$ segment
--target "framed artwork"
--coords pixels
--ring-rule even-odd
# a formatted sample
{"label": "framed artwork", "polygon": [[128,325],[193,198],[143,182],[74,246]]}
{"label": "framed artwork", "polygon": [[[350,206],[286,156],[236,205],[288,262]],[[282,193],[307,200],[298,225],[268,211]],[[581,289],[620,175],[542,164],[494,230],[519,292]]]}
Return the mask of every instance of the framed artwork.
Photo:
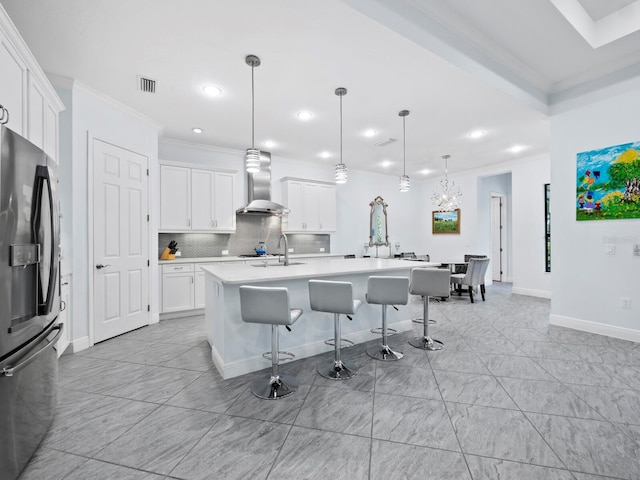
{"label": "framed artwork", "polygon": [[432,211],[432,234],[460,234],[460,209],[456,209],[456,210],[448,212],[436,211]]}
{"label": "framed artwork", "polygon": [[577,153],[576,214],[576,220],[604,220],[640,218],[640,141],[636,142],[607,147],[603,149]]}

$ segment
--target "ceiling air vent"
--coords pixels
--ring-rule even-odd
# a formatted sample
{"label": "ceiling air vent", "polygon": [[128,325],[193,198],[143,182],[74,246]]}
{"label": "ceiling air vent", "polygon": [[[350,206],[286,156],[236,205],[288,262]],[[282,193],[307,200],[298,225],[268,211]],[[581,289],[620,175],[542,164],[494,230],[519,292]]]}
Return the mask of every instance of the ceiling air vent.
{"label": "ceiling air vent", "polygon": [[156,81],[152,79],[143,77],[142,76],[138,76],[139,91],[150,93],[155,93],[156,89]]}
{"label": "ceiling air vent", "polygon": [[397,139],[389,138],[388,138],[375,143],[375,146],[382,147],[388,145],[397,141]]}

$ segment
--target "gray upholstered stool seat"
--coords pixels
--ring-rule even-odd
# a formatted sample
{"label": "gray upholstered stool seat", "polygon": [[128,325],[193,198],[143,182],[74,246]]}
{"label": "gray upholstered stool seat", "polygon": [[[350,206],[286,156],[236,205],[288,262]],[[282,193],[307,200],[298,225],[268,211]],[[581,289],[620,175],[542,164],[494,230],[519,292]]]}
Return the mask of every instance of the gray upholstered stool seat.
{"label": "gray upholstered stool seat", "polygon": [[[437,297],[449,295],[450,272],[448,269],[426,268],[413,268],[411,271],[411,280],[409,289],[409,293],[422,296],[423,304],[423,319],[428,319],[429,300],[429,296],[433,296]],[[430,337],[428,331],[429,321],[423,321],[423,336],[413,338],[409,342],[412,346],[426,350],[439,350],[443,348],[443,343]]]}
{"label": "gray upholstered stool seat", "polygon": [[284,397],[296,391],[298,387],[298,383],[294,378],[287,375],[279,375],[278,371],[279,359],[279,335],[278,326],[284,325],[288,328],[304,313],[301,309],[291,309],[289,300],[288,289],[284,287],[272,287],[240,286],[239,290],[240,296],[241,316],[243,321],[248,323],[267,324],[271,325],[271,355],[272,371],[269,378],[259,378],[252,383],[252,391],[255,396],[265,399],[275,399]]}
{"label": "gray upholstered stool seat", "polygon": [[369,276],[366,298],[367,303],[372,304],[379,304],[382,308],[382,344],[366,349],[369,356],[378,360],[389,361],[400,360],[403,356],[402,352],[396,351],[390,348],[387,343],[387,317],[386,313],[388,305],[405,305],[408,303],[409,285],[409,278],[398,276]]}
{"label": "gray upholstered stool seat", "polygon": [[349,282],[314,280],[308,282],[311,309],[315,311],[334,313],[334,356],[333,365],[326,367],[318,367],[318,373],[324,377],[336,380],[343,380],[351,378],[357,374],[357,369],[352,365],[341,360],[341,337],[340,314],[349,315],[355,314],[362,302],[359,300],[353,300],[353,285]]}

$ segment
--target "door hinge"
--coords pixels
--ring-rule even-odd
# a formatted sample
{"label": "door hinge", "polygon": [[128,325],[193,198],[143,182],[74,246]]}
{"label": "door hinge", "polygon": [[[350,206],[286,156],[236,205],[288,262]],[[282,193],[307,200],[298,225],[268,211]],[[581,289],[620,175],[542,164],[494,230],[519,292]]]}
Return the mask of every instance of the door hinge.
{"label": "door hinge", "polygon": [[150,216],[151,215],[147,214],[147,219],[148,223],[150,220]]}
{"label": "door hinge", "polygon": [[147,265],[149,268],[150,264],[150,260],[147,261]]}
{"label": "door hinge", "polygon": [[146,175],[149,176],[149,169],[146,169]]}
{"label": "door hinge", "polygon": [[148,305],[148,307],[147,311],[150,312],[150,305]]}

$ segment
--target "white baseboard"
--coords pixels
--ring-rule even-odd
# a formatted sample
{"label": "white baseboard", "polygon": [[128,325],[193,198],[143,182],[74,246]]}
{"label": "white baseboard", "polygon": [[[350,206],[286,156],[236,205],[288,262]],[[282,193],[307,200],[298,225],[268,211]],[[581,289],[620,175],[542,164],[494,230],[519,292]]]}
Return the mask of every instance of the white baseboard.
{"label": "white baseboard", "polygon": [[555,325],[587,332],[611,337],[630,341],[640,343],[640,330],[637,330],[605,324],[551,314],[549,321],[550,325]]}
{"label": "white baseboard", "polygon": [[551,292],[549,291],[531,289],[515,287],[512,287],[512,293],[515,294],[530,296],[544,298],[551,299]]}
{"label": "white baseboard", "polygon": [[71,353],[76,353],[89,348],[90,346],[89,338],[87,335],[86,337],[82,337],[78,339],[71,341],[69,346],[68,348]]}
{"label": "white baseboard", "polygon": [[160,318],[160,314],[156,312],[157,313],[153,313],[150,318],[150,323],[148,324],[154,324],[159,323]]}
{"label": "white baseboard", "polygon": [[[264,359],[262,355],[249,358],[234,362],[225,363],[217,350],[212,345],[212,359],[217,369],[224,379],[228,379],[266,368],[270,366],[270,362]],[[305,358],[329,351],[334,348],[327,345],[322,341],[315,342],[292,348],[287,348],[287,351],[294,354],[296,359]],[[369,329],[342,336],[344,338],[350,340],[355,344],[362,343],[381,337],[379,334],[373,334]],[[407,331],[413,329],[413,324],[411,320],[406,320],[388,326],[399,332]]]}

